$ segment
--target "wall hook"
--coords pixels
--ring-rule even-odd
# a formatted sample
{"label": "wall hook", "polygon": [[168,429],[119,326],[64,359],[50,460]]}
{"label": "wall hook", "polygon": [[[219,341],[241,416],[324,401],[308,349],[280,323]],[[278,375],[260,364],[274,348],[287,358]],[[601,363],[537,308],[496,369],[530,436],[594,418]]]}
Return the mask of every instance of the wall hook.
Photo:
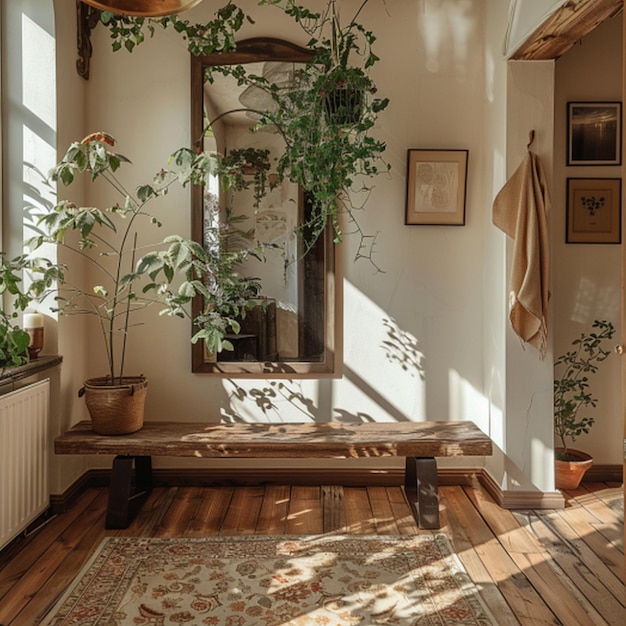
{"label": "wall hook", "polygon": [[534,129],[529,131],[529,140],[527,145],[527,149],[531,149],[530,148],[533,143],[535,138],[535,131]]}

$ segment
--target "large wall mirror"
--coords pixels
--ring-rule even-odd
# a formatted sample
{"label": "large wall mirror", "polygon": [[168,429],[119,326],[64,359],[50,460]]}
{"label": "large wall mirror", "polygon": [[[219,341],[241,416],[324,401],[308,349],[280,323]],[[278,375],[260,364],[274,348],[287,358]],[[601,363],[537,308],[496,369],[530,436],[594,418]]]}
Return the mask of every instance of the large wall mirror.
{"label": "large wall mirror", "polygon": [[[217,177],[209,177],[204,187],[196,187],[192,193],[192,237],[205,246],[213,245],[208,235],[217,220],[227,220],[236,215],[241,229],[251,233],[255,240],[264,244],[264,260],[249,258],[241,268],[242,275],[258,277],[261,286],[257,306],[252,307],[241,321],[241,332],[228,338],[235,348],[212,356],[200,341],[192,346],[192,368],[194,372],[206,372],[232,377],[299,377],[336,376],[340,375],[341,299],[341,282],[338,275],[331,227],[311,246],[307,245],[299,227],[307,222],[307,191],[286,180],[269,186],[261,198],[256,195],[253,183],[237,191],[224,189]],[[275,163],[284,143],[280,133],[267,126],[257,132],[253,132],[259,113],[273,104],[261,90],[241,85],[231,76],[211,71],[211,80],[207,80],[207,67],[244,64],[247,71],[264,77],[280,88],[287,88],[299,64],[312,61],[312,51],[281,40],[271,39],[249,39],[238,43],[236,52],[192,57],[191,77],[192,99],[191,137],[206,150],[214,150],[224,155],[238,151],[252,149],[268,151],[270,164]],[[194,318],[203,303],[197,300],[194,304]],[[267,174],[271,182],[274,175],[271,168]]]}

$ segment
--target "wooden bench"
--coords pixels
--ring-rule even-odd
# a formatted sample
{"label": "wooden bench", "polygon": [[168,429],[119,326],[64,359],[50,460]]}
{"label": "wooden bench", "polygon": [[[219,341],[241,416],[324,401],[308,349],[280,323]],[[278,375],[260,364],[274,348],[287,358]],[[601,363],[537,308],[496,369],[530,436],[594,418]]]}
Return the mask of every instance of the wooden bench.
{"label": "wooden bench", "polygon": [[152,489],[152,456],[247,459],[298,458],[314,458],[405,457],[405,493],[420,528],[434,529],[440,527],[436,457],[465,456],[482,456],[492,454],[492,441],[471,421],[444,422],[342,423],[235,423],[221,424],[165,422],[146,422],[141,430],[130,435],[116,436],[99,435],[93,432],[89,421],[82,421],[55,440],[55,453],[60,454],[116,455],[113,461],[106,521],[106,528],[126,528]]}

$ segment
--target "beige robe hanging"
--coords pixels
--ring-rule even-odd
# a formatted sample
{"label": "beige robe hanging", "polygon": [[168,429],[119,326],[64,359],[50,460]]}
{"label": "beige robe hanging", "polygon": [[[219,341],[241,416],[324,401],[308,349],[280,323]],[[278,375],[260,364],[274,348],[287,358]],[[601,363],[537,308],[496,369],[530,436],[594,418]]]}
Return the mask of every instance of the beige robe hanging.
{"label": "beige robe hanging", "polygon": [[510,321],[513,329],[523,342],[531,345],[539,351],[540,357],[544,357],[547,347],[547,323],[549,296],[549,242],[547,222],[547,214],[550,208],[550,198],[545,176],[541,162],[535,153],[529,150],[518,168],[497,195],[493,204],[493,224],[514,239],[514,245],[510,284]]}

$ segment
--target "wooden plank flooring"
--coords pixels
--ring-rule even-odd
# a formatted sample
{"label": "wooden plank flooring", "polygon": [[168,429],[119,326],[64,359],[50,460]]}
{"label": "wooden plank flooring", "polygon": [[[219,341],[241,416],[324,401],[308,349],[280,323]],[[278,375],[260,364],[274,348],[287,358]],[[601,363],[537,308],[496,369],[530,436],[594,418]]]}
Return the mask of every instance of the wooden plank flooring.
{"label": "wooden plank flooring", "polygon": [[[324,487],[267,485],[239,487],[176,487],[155,489],[129,529],[106,531],[104,525],[107,491],[98,487],[86,489],[68,511],[53,518],[31,535],[19,538],[0,553],[0,626],[34,626],[71,581],[103,538],[110,535],[158,537],[257,534],[313,534],[327,532],[363,534],[410,534],[434,532],[417,529],[401,487]],[[451,538],[458,555],[500,625],[624,626],[625,620],[624,594],[623,497],[621,486],[610,484],[587,484],[567,494],[568,506],[560,511],[509,511],[499,508],[481,487],[441,486],[442,530]]]}

